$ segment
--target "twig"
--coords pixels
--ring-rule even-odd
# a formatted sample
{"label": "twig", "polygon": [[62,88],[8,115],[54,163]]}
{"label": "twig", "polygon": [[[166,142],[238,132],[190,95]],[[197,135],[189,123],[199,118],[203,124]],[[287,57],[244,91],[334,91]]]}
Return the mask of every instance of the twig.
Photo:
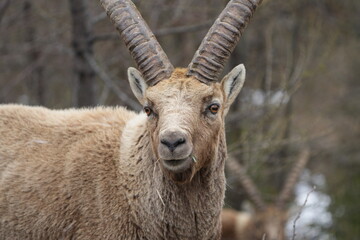
{"label": "twig", "polygon": [[165,204],[158,190],[156,188],[156,191],[163,205],[164,207],[165,205]]}
{"label": "twig", "polygon": [[116,85],[112,79],[107,75],[105,71],[103,71],[92,56],[86,54],[85,57],[87,61],[91,67],[99,77],[100,79],[104,81],[105,85],[109,88],[117,95],[120,100],[135,110],[140,110],[141,108],[140,104],[134,101]]}
{"label": "twig", "polygon": [[316,186],[313,186],[312,190],[308,192],[304,202],[300,209],[300,210],[293,223],[293,231],[292,240],[295,240],[296,236],[296,224],[299,219],[300,219],[302,212],[306,205],[309,197],[311,193],[312,193],[316,190]]}

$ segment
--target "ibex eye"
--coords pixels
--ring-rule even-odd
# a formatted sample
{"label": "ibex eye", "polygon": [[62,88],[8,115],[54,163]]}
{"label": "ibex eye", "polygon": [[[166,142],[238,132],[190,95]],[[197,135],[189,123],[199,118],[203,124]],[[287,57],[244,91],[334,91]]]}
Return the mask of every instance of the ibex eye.
{"label": "ibex eye", "polygon": [[219,104],[212,104],[209,106],[209,110],[212,114],[216,114],[219,110],[220,107]]}
{"label": "ibex eye", "polygon": [[146,116],[150,116],[152,112],[152,109],[149,107],[144,107],[144,112],[148,115]]}

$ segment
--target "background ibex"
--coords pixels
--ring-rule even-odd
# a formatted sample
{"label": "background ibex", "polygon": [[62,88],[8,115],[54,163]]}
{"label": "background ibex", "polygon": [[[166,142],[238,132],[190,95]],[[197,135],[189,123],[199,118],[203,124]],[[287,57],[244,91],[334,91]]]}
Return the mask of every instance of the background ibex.
{"label": "background ibex", "polygon": [[246,173],[242,166],[234,159],[231,156],[226,163],[229,171],[237,177],[250,200],[254,205],[256,209],[255,213],[246,212],[242,212],[230,209],[224,209],[221,216],[222,218],[222,222],[223,240],[260,240],[264,239],[271,240],[283,240],[287,239],[285,233],[285,226],[290,216],[289,215],[286,203],[291,198],[293,190],[301,173],[308,162],[310,153],[308,149],[304,149],[301,153],[290,172],[279,195],[274,204],[266,204],[263,199],[258,189],[251,179]]}
{"label": "background ibex", "polygon": [[226,155],[226,147],[224,129],[224,118],[231,104],[241,89],[245,78],[245,69],[243,65],[237,66],[219,82],[219,75],[253,13],[262,0],[231,0],[205,37],[187,69],[174,69],[166,55],[131,1],[127,0],[99,0],[112,20],[138,66],[139,70],[129,67],[128,76],[133,93],[144,107],[144,113],[138,114],[122,108],[102,108],[75,110],[53,111],[39,107],[27,107],[16,105],[0,106],[0,239],[220,239],[220,215],[224,196],[225,186],[224,167]]}

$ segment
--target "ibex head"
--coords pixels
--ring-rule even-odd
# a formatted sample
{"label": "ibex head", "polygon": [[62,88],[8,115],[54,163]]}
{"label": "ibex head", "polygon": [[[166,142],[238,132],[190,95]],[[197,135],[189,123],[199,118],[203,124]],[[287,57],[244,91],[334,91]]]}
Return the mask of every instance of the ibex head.
{"label": "ibex head", "polygon": [[134,5],[130,0],[100,0],[108,15],[114,23],[138,66],[139,70],[129,67],[128,76],[132,91],[143,106],[148,118],[147,124],[149,133],[151,137],[154,156],[159,160],[163,169],[173,180],[181,182],[189,181],[199,169],[209,164],[216,154],[220,134],[223,134],[224,118],[231,104],[242,88],[245,78],[245,69],[243,65],[237,66],[219,82],[219,76],[226,62],[237,43],[252,14],[262,0],[233,0],[229,2],[204,39],[187,69],[174,69],[166,55]]}
{"label": "ibex head", "polygon": [[230,105],[240,90],[243,84],[245,76],[245,70],[242,64],[235,69],[219,83],[205,84],[191,77],[187,77],[184,69],[177,69],[169,78],[165,79],[154,86],[147,86],[145,81],[134,68],[129,69],[129,79],[134,93],[138,99],[143,104],[145,112],[148,116],[148,130],[151,135],[153,150],[156,156],[160,161],[162,167],[175,181],[183,181],[192,176],[198,169],[207,164],[216,154],[216,149],[220,132],[224,124],[224,117]]}

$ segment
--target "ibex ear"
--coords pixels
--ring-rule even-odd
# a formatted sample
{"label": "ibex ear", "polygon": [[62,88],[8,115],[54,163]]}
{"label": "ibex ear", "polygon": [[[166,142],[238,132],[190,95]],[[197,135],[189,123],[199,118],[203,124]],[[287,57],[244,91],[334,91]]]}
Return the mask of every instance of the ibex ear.
{"label": "ibex ear", "polygon": [[128,68],[128,78],[130,85],[131,88],[135,96],[142,105],[145,103],[145,92],[148,86],[142,76],[140,72],[136,69],[132,67]]}
{"label": "ibex ear", "polygon": [[230,72],[230,73],[225,76],[221,82],[223,90],[225,94],[226,99],[225,106],[225,114],[226,114],[229,108],[242,88],[245,80],[246,71],[244,66],[245,65],[241,64],[237,66]]}

